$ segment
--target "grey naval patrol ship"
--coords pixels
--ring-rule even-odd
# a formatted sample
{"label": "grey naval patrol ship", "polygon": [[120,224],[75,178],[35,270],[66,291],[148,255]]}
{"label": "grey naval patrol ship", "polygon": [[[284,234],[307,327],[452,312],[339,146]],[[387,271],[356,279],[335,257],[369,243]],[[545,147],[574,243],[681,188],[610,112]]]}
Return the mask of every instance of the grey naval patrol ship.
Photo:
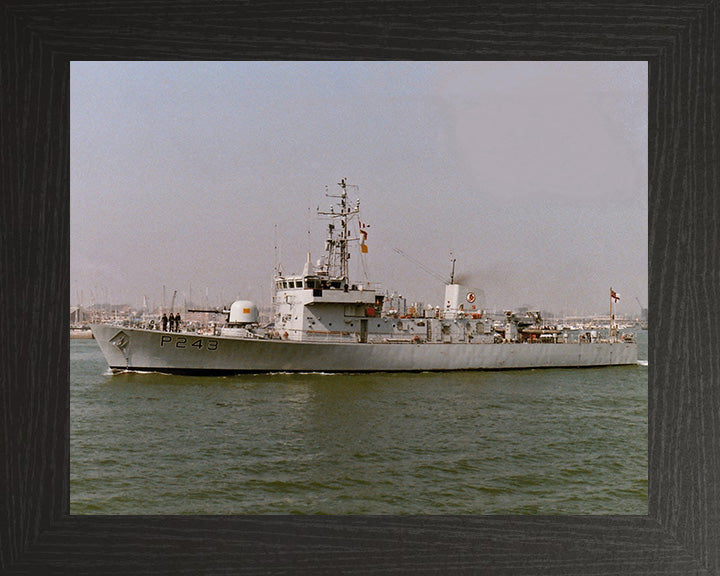
{"label": "grey naval patrol ship", "polygon": [[[240,299],[224,310],[226,321],[208,334],[188,331],[165,332],[158,326],[144,327],[114,324],[92,324],[92,331],[112,371],[153,371],[169,373],[209,374],[261,372],[428,371],[600,366],[637,364],[637,345],[631,333],[619,337],[611,319],[609,335],[601,339],[596,331],[571,332],[544,325],[539,313],[516,312],[488,313],[481,308],[481,291],[454,282],[454,271],[445,287],[443,306],[404,309],[372,285],[354,282],[349,277],[350,246],[357,246],[361,255],[367,251],[365,230],[359,218],[359,199],[353,204],[348,197],[349,186],[343,178],[338,194],[325,194],[337,200],[329,212],[318,213],[330,219],[324,255],[313,267],[309,253],[301,275],[283,275],[278,267],[274,281],[274,317],[262,326],[256,304]],[[359,226],[357,235],[350,228],[356,221]]]}

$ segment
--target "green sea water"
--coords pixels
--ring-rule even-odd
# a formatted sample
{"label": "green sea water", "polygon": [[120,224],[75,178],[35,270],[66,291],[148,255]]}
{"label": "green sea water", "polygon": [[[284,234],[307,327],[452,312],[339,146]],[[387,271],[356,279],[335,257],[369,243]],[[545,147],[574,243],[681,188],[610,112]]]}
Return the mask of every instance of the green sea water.
{"label": "green sea water", "polygon": [[[95,340],[72,340],[71,345],[71,514],[641,514],[648,513],[648,365],[599,368],[413,373],[239,375],[219,378],[130,373],[111,375]],[[647,332],[638,333],[640,359],[647,361]]]}

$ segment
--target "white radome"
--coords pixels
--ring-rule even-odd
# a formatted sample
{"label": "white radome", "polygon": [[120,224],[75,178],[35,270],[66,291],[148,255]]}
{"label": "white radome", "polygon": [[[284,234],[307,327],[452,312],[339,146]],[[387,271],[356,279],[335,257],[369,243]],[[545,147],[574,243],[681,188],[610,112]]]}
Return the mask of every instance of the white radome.
{"label": "white radome", "polygon": [[252,301],[244,300],[239,300],[232,303],[230,308],[229,321],[230,324],[246,324],[255,323],[258,321],[259,313],[257,306]]}

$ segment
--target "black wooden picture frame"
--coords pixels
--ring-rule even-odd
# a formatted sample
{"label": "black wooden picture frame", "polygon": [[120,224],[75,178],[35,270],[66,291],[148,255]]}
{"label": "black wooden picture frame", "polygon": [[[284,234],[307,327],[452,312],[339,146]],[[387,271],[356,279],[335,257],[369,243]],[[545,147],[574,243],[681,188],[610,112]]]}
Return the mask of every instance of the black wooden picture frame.
{"label": "black wooden picture frame", "polygon": [[[362,1],[277,3],[116,0],[91,3],[6,0],[0,7],[0,483],[0,571],[4,574],[352,574],[391,573],[424,574],[720,574],[720,260],[718,219],[720,199],[720,0],[656,1],[454,2],[450,3]],[[376,516],[372,517],[272,516],[69,516],[69,63],[74,60],[139,60],[263,59],[526,60],[644,60],[649,66],[649,509],[648,516]]]}

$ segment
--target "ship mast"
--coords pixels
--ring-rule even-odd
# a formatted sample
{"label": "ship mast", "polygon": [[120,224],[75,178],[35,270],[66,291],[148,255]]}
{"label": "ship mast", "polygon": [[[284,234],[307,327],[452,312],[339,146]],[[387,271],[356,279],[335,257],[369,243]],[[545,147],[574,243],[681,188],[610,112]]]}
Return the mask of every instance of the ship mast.
{"label": "ship mast", "polygon": [[[354,208],[348,205],[347,189],[348,185],[344,177],[338,184],[341,189],[340,195],[326,194],[327,197],[338,198],[337,205],[339,212],[332,207],[329,212],[318,211],[319,215],[328,216],[332,220],[328,227],[328,237],[326,241],[327,265],[327,276],[347,280],[349,276],[349,267],[348,262],[350,255],[348,247],[349,241],[355,240],[349,236],[348,223],[351,217],[359,212],[359,199]],[[335,220],[339,220],[339,230],[336,235]]]}

